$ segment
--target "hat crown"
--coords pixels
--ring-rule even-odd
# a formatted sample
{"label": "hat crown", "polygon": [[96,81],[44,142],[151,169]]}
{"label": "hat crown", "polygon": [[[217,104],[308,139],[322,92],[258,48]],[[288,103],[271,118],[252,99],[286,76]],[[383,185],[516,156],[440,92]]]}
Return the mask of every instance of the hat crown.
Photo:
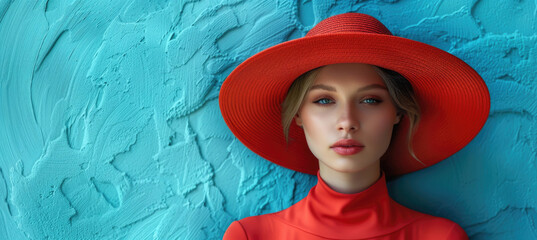
{"label": "hat crown", "polygon": [[336,15],[323,20],[313,27],[305,36],[308,37],[319,35],[327,34],[340,33],[374,33],[378,34],[393,35],[380,21],[369,15],[360,13],[345,13],[343,14]]}

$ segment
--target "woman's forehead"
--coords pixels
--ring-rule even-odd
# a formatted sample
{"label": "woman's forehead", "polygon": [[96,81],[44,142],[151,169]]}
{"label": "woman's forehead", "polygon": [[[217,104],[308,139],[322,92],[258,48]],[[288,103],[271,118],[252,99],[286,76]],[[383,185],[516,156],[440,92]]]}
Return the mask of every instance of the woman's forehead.
{"label": "woman's forehead", "polygon": [[360,63],[341,63],[337,64],[333,64],[325,66],[321,68],[313,85],[322,83],[323,84],[369,84],[376,83],[381,85],[385,85],[381,77],[378,73],[373,65],[366,64]]}

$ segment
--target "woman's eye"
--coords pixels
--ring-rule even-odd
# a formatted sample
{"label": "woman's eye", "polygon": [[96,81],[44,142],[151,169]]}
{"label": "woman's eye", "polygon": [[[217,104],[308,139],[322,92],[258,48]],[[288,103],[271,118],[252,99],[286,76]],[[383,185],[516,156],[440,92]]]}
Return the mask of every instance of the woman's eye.
{"label": "woman's eye", "polygon": [[327,98],[322,98],[316,101],[313,102],[316,103],[323,105],[332,103],[332,100],[331,100]]}
{"label": "woman's eye", "polygon": [[364,99],[363,102],[367,104],[377,104],[383,101],[373,98],[366,98],[368,99]]}

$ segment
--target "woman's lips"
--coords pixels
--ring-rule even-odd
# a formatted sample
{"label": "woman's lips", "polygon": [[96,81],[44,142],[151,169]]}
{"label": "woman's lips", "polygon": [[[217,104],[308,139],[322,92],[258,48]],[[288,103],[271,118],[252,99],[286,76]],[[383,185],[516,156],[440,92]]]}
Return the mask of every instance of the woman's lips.
{"label": "woman's lips", "polygon": [[343,139],[338,141],[330,147],[333,150],[337,153],[341,155],[351,155],[355,154],[359,152],[364,148],[363,144],[360,143],[352,139]]}
{"label": "woman's lips", "polygon": [[355,146],[352,146],[348,147],[332,147],[332,151],[333,150],[337,153],[341,155],[351,155],[355,154],[359,152],[363,149],[363,147]]}

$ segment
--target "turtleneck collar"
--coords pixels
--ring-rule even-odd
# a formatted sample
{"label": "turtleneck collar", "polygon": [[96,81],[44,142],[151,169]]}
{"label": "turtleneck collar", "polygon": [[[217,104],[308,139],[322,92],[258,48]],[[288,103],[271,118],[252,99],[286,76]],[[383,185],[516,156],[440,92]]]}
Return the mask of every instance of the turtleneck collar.
{"label": "turtleneck collar", "polygon": [[420,215],[413,214],[409,212],[410,210],[398,204],[390,198],[388,194],[384,171],[381,176],[373,185],[360,192],[351,194],[340,193],[330,188],[317,172],[318,183],[312,188],[307,196],[296,204],[285,210],[276,213],[275,216],[282,218],[286,223],[316,235],[328,238],[349,239],[364,238],[373,237],[393,232],[414,220]]}
{"label": "turtleneck collar", "polygon": [[335,214],[339,216],[351,217],[355,213],[354,209],[366,208],[385,198],[389,198],[384,173],[382,173],[379,179],[370,186],[361,192],[349,194],[337,192],[330,187],[328,185],[322,178],[319,171],[317,172],[318,184],[308,193],[312,196],[308,200],[314,201],[314,204],[317,204],[326,206],[325,208],[319,209],[318,214],[322,214],[329,217]]}

